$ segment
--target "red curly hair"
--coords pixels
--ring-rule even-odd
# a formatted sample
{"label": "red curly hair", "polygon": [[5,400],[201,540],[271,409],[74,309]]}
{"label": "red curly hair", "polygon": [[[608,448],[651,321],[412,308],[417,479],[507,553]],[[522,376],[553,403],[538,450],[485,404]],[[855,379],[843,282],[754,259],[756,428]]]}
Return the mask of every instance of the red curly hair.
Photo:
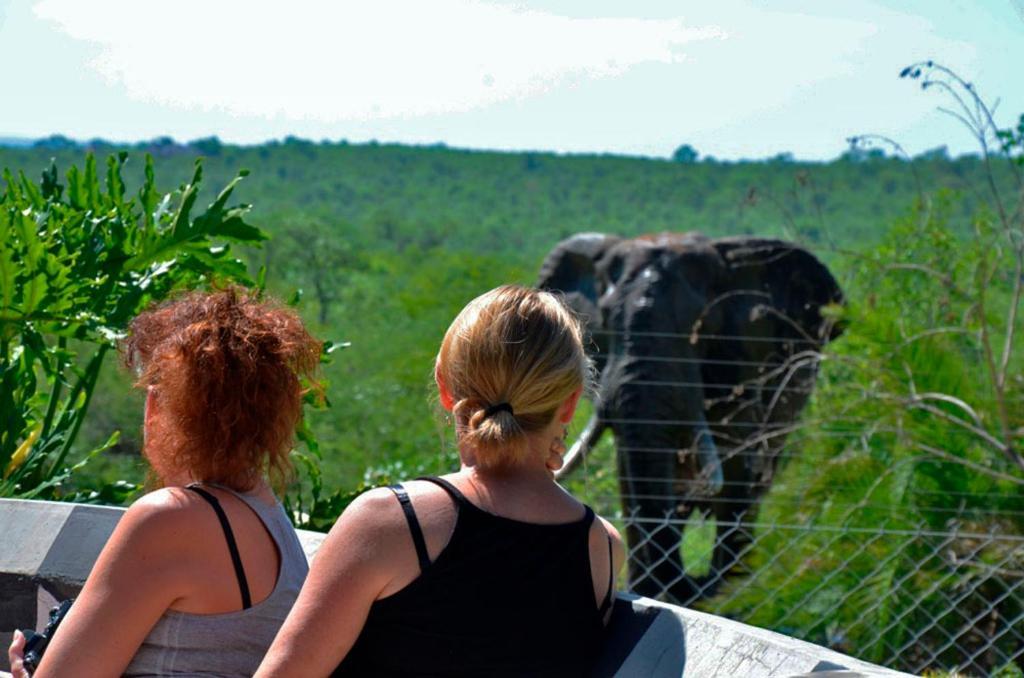
{"label": "red curly hair", "polygon": [[304,378],[314,390],[320,388],[315,377],[323,344],[309,334],[294,311],[240,288],[231,287],[213,292],[191,292],[147,310],[133,320],[120,347],[125,365],[138,373],[137,387],[154,388],[167,425],[157,432],[158,440],[147,440],[147,445],[159,450],[160,464],[189,473],[195,480],[218,483],[239,491],[251,490],[265,473],[280,490],[290,477],[292,470],[289,455],[301,414]]}

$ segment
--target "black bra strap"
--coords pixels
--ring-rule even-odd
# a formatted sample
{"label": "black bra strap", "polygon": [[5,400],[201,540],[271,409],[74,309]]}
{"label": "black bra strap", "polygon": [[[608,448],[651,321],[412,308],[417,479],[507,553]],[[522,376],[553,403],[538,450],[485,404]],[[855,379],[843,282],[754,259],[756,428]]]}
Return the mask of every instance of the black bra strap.
{"label": "black bra strap", "polygon": [[612,542],[610,534],[607,537],[609,564],[608,588],[605,596],[598,610],[600,615],[604,617],[612,602],[613,589],[614,585],[614,572],[615,572],[613,555]]}
{"label": "black bra strap", "polygon": [[395,495],[401,506],[406,518],[418,557],[421,573],[429,567],[431,563],[423,535],[422,530],[407,492],[401,484],[390,485],[389,488]]}
{"label": "black bra strap", "polygon": [[238,549],[230,524],[218,500],[210,493],[195,485],[188,485],[185,489],[195,492],[212,506],[222,527],[235,571],[241,594],[243,609],[249,609],[252,605],[250,592]]}
{"label": "black bra strap", "polygon": [[[614,565],[612,542],[611,536],[602,522],[601,527],[605,530],[608,549],[609,567],[608,586],[605,597],[598,608],[599,615],[603,618],[612,603],[615,570]],[[588,524],[592,524],[596,517],[591,508],[585,505],[587,510]]]}
{"label": "black bra strap", "polygon": [[455,485],[443,478],[435,476],[424,476],[415,479],[430,482],[439,486],[447,492],[457,504],[467,503],[471,503],[459,489]]}

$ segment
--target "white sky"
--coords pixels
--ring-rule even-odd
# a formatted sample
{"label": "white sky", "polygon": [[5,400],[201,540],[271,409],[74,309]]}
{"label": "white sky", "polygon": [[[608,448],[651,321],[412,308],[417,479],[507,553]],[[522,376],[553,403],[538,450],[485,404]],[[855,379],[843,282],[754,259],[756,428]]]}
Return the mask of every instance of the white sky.
{"label": "white sky", "polygon": [[72,137],[135,140],[167,135],[183,140],[215,134],[228,141],[250,143],[285,136],[446,144],[459,147],[620,153],[665,156],[683,141],[720,158],[760,158],[788,150],[801,158],[823,159],[837,156],[849,135],[873,131],[899,138],[913,153],[944,143],[956,152],[973,150],[969,136],[935,110],[944,100],[895,77],[904,64],[930,57],[955,68],[992,99],[1002,97],[999,114],[1007,124],[1024,110],[1024,86],[1014,67],[1024,63],[1024,0],[619,0],[551,0],[519,3],[458,0],[363,1],[163,0],[0,0],[0,63],[4,63],[0,135],[33,137],[59,133]]}

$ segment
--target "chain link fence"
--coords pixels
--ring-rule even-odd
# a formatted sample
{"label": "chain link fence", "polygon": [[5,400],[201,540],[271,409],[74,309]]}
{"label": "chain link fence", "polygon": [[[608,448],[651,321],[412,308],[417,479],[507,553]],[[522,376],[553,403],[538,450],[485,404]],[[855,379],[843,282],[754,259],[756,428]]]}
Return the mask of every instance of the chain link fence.
{"label": "chain link fence", "polygon": [[[1015,676],[1024,664],[1024,537],[996,532],[977,533],[955,527],[939,533],[922,525],[909,529],[880,526],[873,529],[806,524],[749,523],[741,520],[725,523],[703,518],[651,520],[632,516],[624,522],[630,538],[629,588],[682,604],[754,624],[770,618],[775,630],[915,674],[930,670],[986,675],[1004,671]],[[650,561],[650,548],[662,549],[658,535],[675,529],[682,532],[682,558],[686,570],[672,569],[673,558],[664,550],[661,559]],[[713,574],[710,565],[715,556],[721,559]]]}
{"label": "chain link fence", "polygon": [[[598,241],[588,236],[565,262],[544,262],[553,288],[568,280],[567,301],[578,304],[600,378],[590,416],[567,453],[563,478],[583,464],[584,472],[571,489],[605,515],[616,516],[629,548],[628,588],[639,594],[702,609],[912,673],[1024,676],[1024,377],[1017,348],[1024,261],[1019,222],[1001,221],[1007,242],[974,240],[976,263],[955,266],[963,246],[923,197],[918,211],[890,234],[891,241],[870,256],[846,252],[847,280],[840,286],[810,253],[777,241],[729,239],[715,242],[731,282],[717,286],[697,267],[702,240],[667,234],[616,246],[594,259]],[[587,285],[574,283],[570,271],[585,271],[588,261],[595,265]],[[968,99],[983,107],[971,87],[959,79]],[[995,274],[1013,270],[1013,286]],[[908,72],[917,78],[930,64]]]}
{"label": "chain link fence", "polygon": [[[773,630],[870,661],[915,674],[1024,676],[1024,541],[1019,493],[1024,481],[958,438],[961,421],[950,419],[967,406],[955,395],[914,391],[922,372],[908,377],[909,386],[871,379],[871,359],[848,353],[835,358],[838,369],[818,384],[820,356],[793,338],[700,335],[706,353],[692,357],[664,351],[629,357],[642,377],[631,379],[627,395],[651,409],[622,407],[621,389],[595,418],[614,435],[605,436],[590,422],[579,437],[590,436],[595,451],[576,490],[606,515],[617,515],[629,550],[628,590]],[[711,440],[723,472],[716,488],[709,487],[707,439]],[[704,408],[659,408],[660,404],[696,391]],[[693,364],[701,370],[685,379],[672,366]],[[690,334],[660,332],[656,338],[691,341]],[[1003,395],[1001,405],[1019,407],[1020,394]],[[772,347],[762,357],[756,344]],[[975,397],[978,407],[992,405]],[[746,354],[736,347],[748,341]]]}

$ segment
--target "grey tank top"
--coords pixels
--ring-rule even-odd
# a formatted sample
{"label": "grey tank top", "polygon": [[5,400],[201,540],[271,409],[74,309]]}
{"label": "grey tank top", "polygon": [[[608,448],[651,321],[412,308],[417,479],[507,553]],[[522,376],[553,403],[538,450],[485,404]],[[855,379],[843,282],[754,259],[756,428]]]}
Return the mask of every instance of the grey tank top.
{"label": "grey tank top", "polygon": [[148,634],[123,675],[131,677],[172,676],[233,677],[253,675],[292,606],[308,572],[307,560],[297,536],[281,505],[270,506],[254,496],[236,492],[218,485],[219,489],[230,492],[241,499],[258,515],[276,544],[280,557],[280,567],[276,585],[268,597],[246,609],[228,613],[204,615],[167,610]]}

